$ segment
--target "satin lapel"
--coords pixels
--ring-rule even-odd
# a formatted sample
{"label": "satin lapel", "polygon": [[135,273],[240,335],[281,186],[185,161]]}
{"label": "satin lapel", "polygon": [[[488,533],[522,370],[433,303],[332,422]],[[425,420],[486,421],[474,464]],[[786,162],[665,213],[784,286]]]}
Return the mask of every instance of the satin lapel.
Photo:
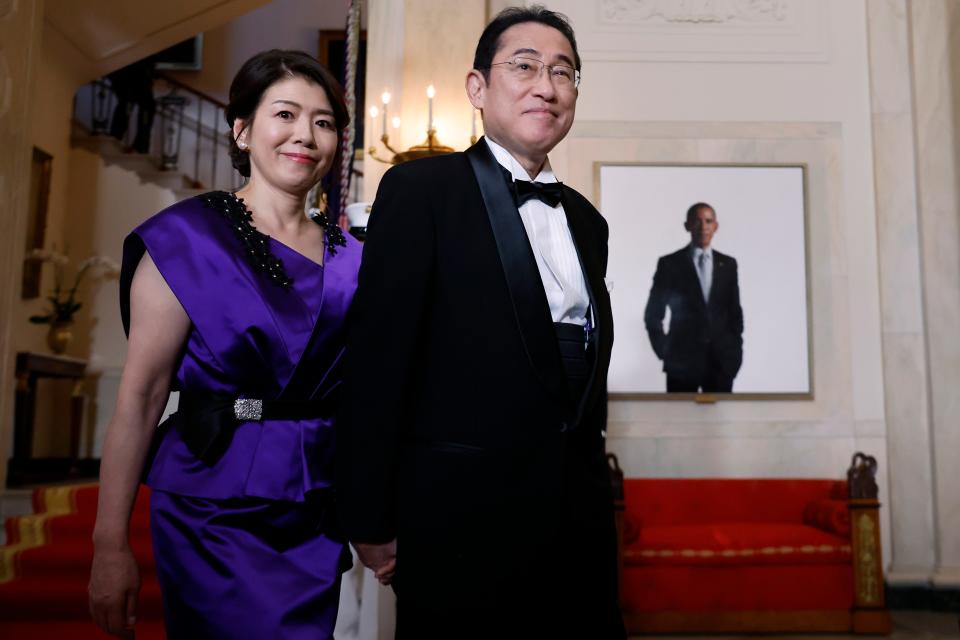
{"label": "satin lapel", "polygon": [[515,316],[529,360],[547,389],[564,405],[568,413],[573,410],[563,369],[555,332],[540,274],[519,213],[502,174],[500,167],[485,141],[481,139],[466,152],[476,177],[490,222],[499,255],[504,271]]}
{"label": "satin lapel", "polygon": [[577,251],[581,268],[587,288],[595,324],[597,350],[588,384],[577,409],[575,425],[579,423],[587,406],[598,391],[595,387],[598,369],[609,364],[609,349],[605,347],[612,337],[612,316],[609,299],[607,295],[601,258],[597,251],[596,243],[587,219],[588,212],[573,203],[573,199],[568,197],[564,190],[563,205],[572,239]]}
{"label": "satin lapel", "polygon": [[722,281],[726,276],[728,271],[726,267],[727,263],[725,257],[721,256],[714,252],[714,257],[713,261],[711,287],[708,306],[712,306],[715,301],[714,292],[724,291],[724,282]]}

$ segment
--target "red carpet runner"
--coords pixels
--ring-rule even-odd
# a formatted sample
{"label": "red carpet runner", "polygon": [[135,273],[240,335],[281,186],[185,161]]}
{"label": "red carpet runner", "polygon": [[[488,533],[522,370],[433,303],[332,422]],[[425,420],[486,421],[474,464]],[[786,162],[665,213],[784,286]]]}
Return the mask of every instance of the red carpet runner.
{"label": "red carpet runner", "polygon": [[[95,518],[98,489],[97,485],[39,488],[33,495],[34,514],[10,519],[5,523],[8,544],[0,549],[0,638],[34,640],[62,639],[81,640],[110,638],[90,620],[87,603],[87,585],[92,554],[91,537]],[[140,568],[142,584],[140,593],[136,634],[137,640],[158,640],[164,638],[161,597],[156,579],[149,532],[149,491],[141,486],[130,524],[130,542]]]}

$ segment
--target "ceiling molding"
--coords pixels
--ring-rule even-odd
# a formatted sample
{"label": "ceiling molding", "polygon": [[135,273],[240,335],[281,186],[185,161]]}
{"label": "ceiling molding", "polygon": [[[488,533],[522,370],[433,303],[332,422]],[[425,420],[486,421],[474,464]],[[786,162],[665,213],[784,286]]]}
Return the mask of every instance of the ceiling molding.
{"label": "ceiling molding", "polygon": [[268,0],[167,0],[161,3],[144,4],[130,3],[126,0],[88,0],[82,4],[71,0],[47,0],[45,7],[44,44],[54,44],[59,57],[83,76],[82,83],[102,76],[195,35],[215,28],[268,3]]}

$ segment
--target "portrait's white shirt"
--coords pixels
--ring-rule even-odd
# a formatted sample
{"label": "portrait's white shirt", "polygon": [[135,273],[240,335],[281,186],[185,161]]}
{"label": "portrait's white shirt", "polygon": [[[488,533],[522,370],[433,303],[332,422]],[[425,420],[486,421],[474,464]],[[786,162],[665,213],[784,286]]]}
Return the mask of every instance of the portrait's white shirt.
{"label": "portrait's white shirt", "polygon": [[[712,286],[713,266],[713,254],[712,247],[700,248],[691,244],[691,251],[694,267],[698,275],[705,300],[707,300]],[[699,264],[701,254],[706,254],[705,271],[701,272]]]}
{"label": "portrait's white shirt", "polygon": [[[586,325],[589,309],[589,297],[578,256],[567,222],[562,203],[553,208],[537,199],[530,199],[519,207],[519,213],[533,251],[549,305],[553,321],[582,325]],[[530,180],[527,172],[508,151],[489,138],[484,137],[499,164],[510,172],[514,180]],[[547,159],[534,181],[545,183],[558,182]]]}

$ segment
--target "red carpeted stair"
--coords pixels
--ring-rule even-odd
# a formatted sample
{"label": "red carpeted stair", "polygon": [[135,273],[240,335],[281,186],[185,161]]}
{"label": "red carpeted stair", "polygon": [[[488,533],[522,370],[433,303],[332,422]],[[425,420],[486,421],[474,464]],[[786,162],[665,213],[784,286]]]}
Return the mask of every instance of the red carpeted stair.
{"label": "red carpeted stair", "polygon": [[[8,544],[0,549],[0,638],[38,640],[69,638],[73,640],[102,639],[110,637],[98,629],[90,619],[87,604],[87,585],[92,554],[91,537],[95,518],[98,489],[96,485],[37,489],[33,494],[34,511],[31,515],[10,519],[5,523]],[[149,533],[149,490],[141,486],[130,524],[130,542],[140,567],[142,584],[140,592],[136,636],[139,640],[164,639],[161,596],[156,578]]]}

